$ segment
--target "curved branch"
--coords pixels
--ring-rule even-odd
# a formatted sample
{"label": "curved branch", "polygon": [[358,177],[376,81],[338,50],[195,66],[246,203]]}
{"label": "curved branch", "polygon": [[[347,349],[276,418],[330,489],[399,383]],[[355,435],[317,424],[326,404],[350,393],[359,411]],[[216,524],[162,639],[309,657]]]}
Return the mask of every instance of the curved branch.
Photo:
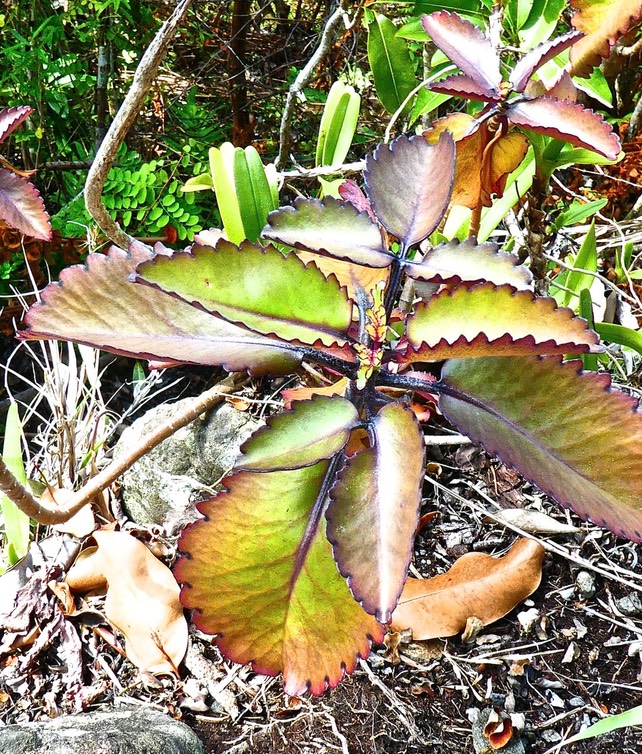
{"label": "curved branch", "polygon": [[225,396],[236,391],[245,376],[235,373],[196,398],[179,412],[144,436],[139,444],[123,457],[111,462],[108,466],[88,481],[86,485],[71,495],[64,505],[53,505],[37,498],[18,481],[0,457],[0,490],[24,513],[42,525],[60,524],[68,520],[99,493],[105,489],[127,470],[139,459],[181,428],[221,403]]}
{"label": "curved branch", "polygon": [[131,86],[108,131],[95,157],[87,177],[84,192],[87,210],[107,238],[117,245],[125,249],[134,241],[133,237],[124,232],[108,213],[102,202],[102,193],[107,176],[117,157],[117,151],[135,120],[141,108],[161,62],[179,26],[193,0],[180,0],[172,14],[163,24],[142,57],[134,75]]}
{"label": "curved branch", "polygon": [[290,153],[292,120],[295,106],[295,97],[305,101],[303,90],[311,79],[315,69],[330,50],[335,32],[342,21],[346,20],[346,28],[350,28],[347,19],[348,0],[340,0],[335,10],[328,19],[323,30],[319,44],[317,48],[306,65],[298,74],[288,91],[280,125],[279,152],[275,161],[276,170],[280,170],[287,161]]}

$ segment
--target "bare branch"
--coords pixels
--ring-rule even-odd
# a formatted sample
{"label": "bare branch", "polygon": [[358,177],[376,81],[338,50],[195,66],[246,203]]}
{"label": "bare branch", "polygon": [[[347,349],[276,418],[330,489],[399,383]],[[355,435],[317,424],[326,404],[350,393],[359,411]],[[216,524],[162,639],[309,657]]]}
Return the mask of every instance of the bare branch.
{"label": "bare branch", "polygon": [[[289,159],[291,143],[291,128],[296,98],[304,101],[303,89],[309,83],[316,68],[331,48],[335,32],[345,18],[347,22],[347,14],[348,0],[340,0],[339,4],[327,21],[323,30],[319,44],[317,48],[304,68],[300,71],[288,92],[281,120],[280,133],[279,152],[275,161],[275,166],[279,171]],[[346,22],[346,27],[350,26]]]}
{"label": "bare branch", "polygon": [[160,63],[164,57],[181,21],[191,4],[192,0],[180,0],[174,11],[161,27],[142,57],[135,73],[132,84],[105,137],[95,157],[88,174],[84,192],[87,210],[98,225],[105,236],[118,246],[126,249],[134,239],[122,230],[107,212],[102,202],[102,193],[107,176],[116,159],[118,149],[139,113],[145,98],[152,84]]}
{"label": "bare branch", "polygon": [[66,521],[111,484],[137,461],[178,430],[222,402],[225,396],[234,392],[239,388],[244,375],[232,374],[212,388],[206,391],[178,413],[143,437],[141,443],[127,454],[112,463],[95,476],[91,478],[87,484],[70,497],[64,506],[55,506],[37,499],[17,481],[0,457],[0,491],[12,500],[21,511],[42,525],[58,524]]}

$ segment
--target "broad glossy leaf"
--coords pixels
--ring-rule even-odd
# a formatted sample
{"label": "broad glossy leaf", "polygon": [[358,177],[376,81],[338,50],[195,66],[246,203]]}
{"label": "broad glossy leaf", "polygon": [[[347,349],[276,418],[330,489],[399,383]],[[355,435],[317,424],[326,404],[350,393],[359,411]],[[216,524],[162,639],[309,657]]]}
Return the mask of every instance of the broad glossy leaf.
{"label": "broad glossy leaf", "polygon": [[441,11],[422,17],[422,25],[437,47],[445,54],[467,75],[487,90],[489,96],[496,95],[501,82],[500,61],[498,53],[481,30],[455,13]]}
{"label": "broad glossy leaf", "polygon": [[222,320],[159,291],[129,282],[128,277],[139,263],[151,259],[154,255],[143,247],[137,247],[129,254],[113,246],[108,255],[90,254],[85,265],[69,267],[60,274],[60,283],[52,283],[42,292],[42,302],[34,305],[26,316],[27,330],[19,333],[21,339],[50,339],[69,340],[127,356],[192,364],[223,365],[231,371],[248,369],[257,374],[293,371],[301,361],[302,351],[290,344],[255,334]]}
{"label": "broad glossy leaf", "polygon": [[40,194],[35,187],[24,178],[2,167],[0,171],[0,218],[25,235],[48,241],[52,236],[50,221]]}
{"label": "broad glossy leaf", "polygon": [[571,20],[572,26],[588,34],[585,38],[576,43],[571,50],[572,75],[587,76],[591,69],[600,63],[601,59],[607,57],[618,39],[642,19],[642,0],[571,0],[571,6],[577,10]]}
{"label": "broad glossy leaf", "polygon": [[484,553],[471,552],[460,557],[446,573],[427,579],[408,578],[392,620],[393,629],[399,631],[411,628],[414,640],[420,641],[457,634],[464,629],[469,618],[475,617],[485,625],[495,622],[507,614],[537,589],[541,580],[542,564],[545,553],[544,547],[537,541],[523,538],[516,541],[507,554],[501,557],[493,557]]}
{"label": "broad glossy leaf", "polygon": [[486,281],[499,285],[508,284],[519,290],[531,289],[532,275],[529,269],[520,263],[516,255],[498,251],[498,245],[489,241],[478,245],[473,237],[461,243],[455,240],[439,245],[426,253],[421,263],[411,263],[406,267],[407,273],[411,278],[433,283],[451,284],[460,282],[471,283]]}
{"label": "broad glossy leaf", "polygon": [[528,53],[517,63],[510,76],[509,80],[514,90],[522,93],[535,71],[557,55],[583,37],[583,33],[578,31],[571,31],[554,39],[548,40]]}
{"label": "broad glossy leaf", "polygon": [[352,593],[368,612],[384,623],[389,621],[404,584],[412,553],[415,532],[418,520],[424,469],[424,445],[423,436],[412,411],[399,403],[392,403],[383,407],[371,422],[374,445],[350,457],[331,492],[332,501],[327,510],[327,535],[332,545],[339,570],[347,579]]}
{"label": "broad glossy leaf", "polygon": [[600,114],[594,112],[579,104],[547,97],[540,97],[533,100],[524,101],[511,106],[507,112],[508,119],[515,125],[569,142],[574,145],[584,147],[600,154],[612,160],[616,159],[621,149],[620,139]]}
{"label": "broad glossy leaf", "polygon": [[178,547],[187,555],[179,560],[174,573],[183,585],[182,600],[186,608],[194,610],[193,621],[201,631],[217,635],[216,644],[227,657],[239,663],[251,663],[257,672],[273,675],[283,671],[285,692],[297,696],[309,689],[314,695],[337,685],[345,673],[353,672],[359,657],[368,656],[371,640],[382,640],[382,627],[353,598],[332,557],[332,549],[323,532],[323,512],[329,462],[322,461],[314,465],[294,470],[259,473],[241,471],[225,480],[227,491],[197,507],[207,517],[185,528]]}
{"label": "broad glossy leaf", "polygon": [[388,267],[393,259],[383,242],[380,228],[371,220],[367,213],[358,211],[351,202],[343,202],[327,196],[323,201],[312,199],[296,199],[293,206],[282,208],[270,213],[267,226],[263,229],[262,235],[266,238],[283,243],[298,249],[304,249],[316,252],[325,252],[336,257],[372,267]]}
{"label": "broad glossy leaf", "polygon": [[407,246],[415,244],[427,237],[439,224],[449,203],[454,173],[455,145],[451,135],[443,133],[435,145],[431,145],[421,136],[402,136],[387,144],[380,144],[373,154],[367,155],[364,175],[367,193],[379,220],[389,232]]}
{"label": "broad glossy leaf", "polygon": [[0,110],[0,142],[3,141],[26,120],[34,109],[29,106],[20,106]]}
{"label": "broad glossy leaf", "polygon": [[[391,20],[380,14],[376,14],[368,28],[368,39],[367,44],[368,56],[377,94],[385,109],[391,114],[395,113],[410,93],[418,84],[413,63],[410,57],[408,45],[406,41],[397,36],[397,29]],[[412,102],[408,102],[403,111],[404,116],[412,106]]]}
{"label": "broad glossy leaf", "polygon": [[452,290],[446,289],[436,294],[425,303],[420,303],[408,319],[407,330],[408,341],[416,351],[410,349],[399,357],[404,363],[411,361],[434,361],[457,357],[505,356],[527,354],[546,354],[585,353],[598,347],[599,340],[596,334],[588,329],[585,321],[575,316],[570,309],[558,308],[553,298],[538,298],[529,291],[517,291],[507,285],[497,287],[489,282],[470,287],[460,286]]}
{"label": "broad glossy leaf", "polygon": [[273,247],[263,248],[244,241],[240,247],[222,239],[213,247],[193,245],[190,251],[179,252],[171,256],[159,256],[139,266],[136,281],[147,284],[222,317],[231,322],[238,323],[262,334],[273,334],[279,338],[313,344],[319,341],[326,346],[345,343],[344,336],[351,322],[352,305],[336,280],[326,278],[315,265],[305,266],[295,254],[283,255]]}
{"label": "broad glossy leaf", "polygon": [[642,417],[635,399],[611,388],[611,380],[607,374],[581,373],[581,361],[561,363],[559,358],[516,357],[447,361],[442,374],[442,386],[445,391],[440,397],[440,406],[446,418],[474,441],[515,469],[564,506],[623,537],[642,542]]}
{"label": "broad glossy leaf", "polygon": [[242,454],[236,464],[237,469],[260,471],[283,470],[303,467],[322,459],[329,459],[344,448],[349,438],[350,431],[359,421],[359,415],[353,403],[341,397],[314,396],[311,400],[294,401],[291,409],[270,417],[265,426],[260,428],[241,448]]}
{"label": "broad glossy leaf", "polygon": [[461,74],[456,74],[444,78],[430,84],[430,90],[433,92],[452,95],[462,97],[468,99],[489,102],[495,102],[499,100],[499,94],[494,91],[490,92],[486,87],[475,79],[469,76]]}

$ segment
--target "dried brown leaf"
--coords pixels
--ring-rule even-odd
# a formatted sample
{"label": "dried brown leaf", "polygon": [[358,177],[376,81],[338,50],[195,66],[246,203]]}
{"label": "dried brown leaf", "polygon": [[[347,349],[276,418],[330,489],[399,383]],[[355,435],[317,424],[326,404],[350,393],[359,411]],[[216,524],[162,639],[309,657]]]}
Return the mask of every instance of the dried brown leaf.
{"label": "dried brown leaf", "polygon": [[127,657],[140,669],[156,673],[174,673],[182,660],[187,647],[188,632],[187,625],[179,599],[179,588],[170,570],[152,555],[144,544],[127,533],[101,530],[94,533],[97,547],[77,561],[67,574],[66,581],[73,591],[85,591],[105,580],[108,586],[105,608],[106,618],[125,636]]}
{"label": "dried brown leaf", "polygon": [[539,586],[544,549],[538,542],[528,539],[519,539],[505,556],[497,558],[481,553],[468,553],[457,560],[449,572],[430,579],[408,579],[392,619],[391,628],[397,631],[411,627],[415,641],[454,635],[463,630],[469,618],[473,615],[486,625],[498,620],[509,612]]}

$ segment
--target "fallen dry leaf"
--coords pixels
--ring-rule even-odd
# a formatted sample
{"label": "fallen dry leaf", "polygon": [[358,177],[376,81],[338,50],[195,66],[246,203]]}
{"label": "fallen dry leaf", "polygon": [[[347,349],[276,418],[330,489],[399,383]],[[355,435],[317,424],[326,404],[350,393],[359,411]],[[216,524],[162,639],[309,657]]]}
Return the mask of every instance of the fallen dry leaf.
{"label": "fallen dry leaf", "polygon": [[93,534],[97,547],[83,553],[68,573],[65,581],[74,592],[84,592],[106,583],[108,588],[105,604],[105,617],[125,636],[126,655],[139,669],[155,673],[175,673],[187,649],[188,628],[179,599],[179,588],[170,570],[152,555],[144,544],[125,532],[100,530]]}
{"label": "fallen dry leaf", "polygon": [[283,390],[281,394],[285,402],[285,408],[290,410],[292,401],[304,400],[308,400],[318,395],[332,396],[337,395],[343,396],[348,386],[348,378],[342,378],[334,383],[329,385],[308,387],[292,388]]}
{"label": "fallen dry leaf", "polygon": [[505,556],[497,558],[481,553],[468,553],[457,560],[449,572],[430,579],[408,579],[392,617],[391,628],[396,631],[411,627],[415,641],[455,635],[465,628],[468,618],[475,615],[485,626],[498,620],[509,612],[539,587],[544,549],[538,542],[530,539],[518,539]]}

